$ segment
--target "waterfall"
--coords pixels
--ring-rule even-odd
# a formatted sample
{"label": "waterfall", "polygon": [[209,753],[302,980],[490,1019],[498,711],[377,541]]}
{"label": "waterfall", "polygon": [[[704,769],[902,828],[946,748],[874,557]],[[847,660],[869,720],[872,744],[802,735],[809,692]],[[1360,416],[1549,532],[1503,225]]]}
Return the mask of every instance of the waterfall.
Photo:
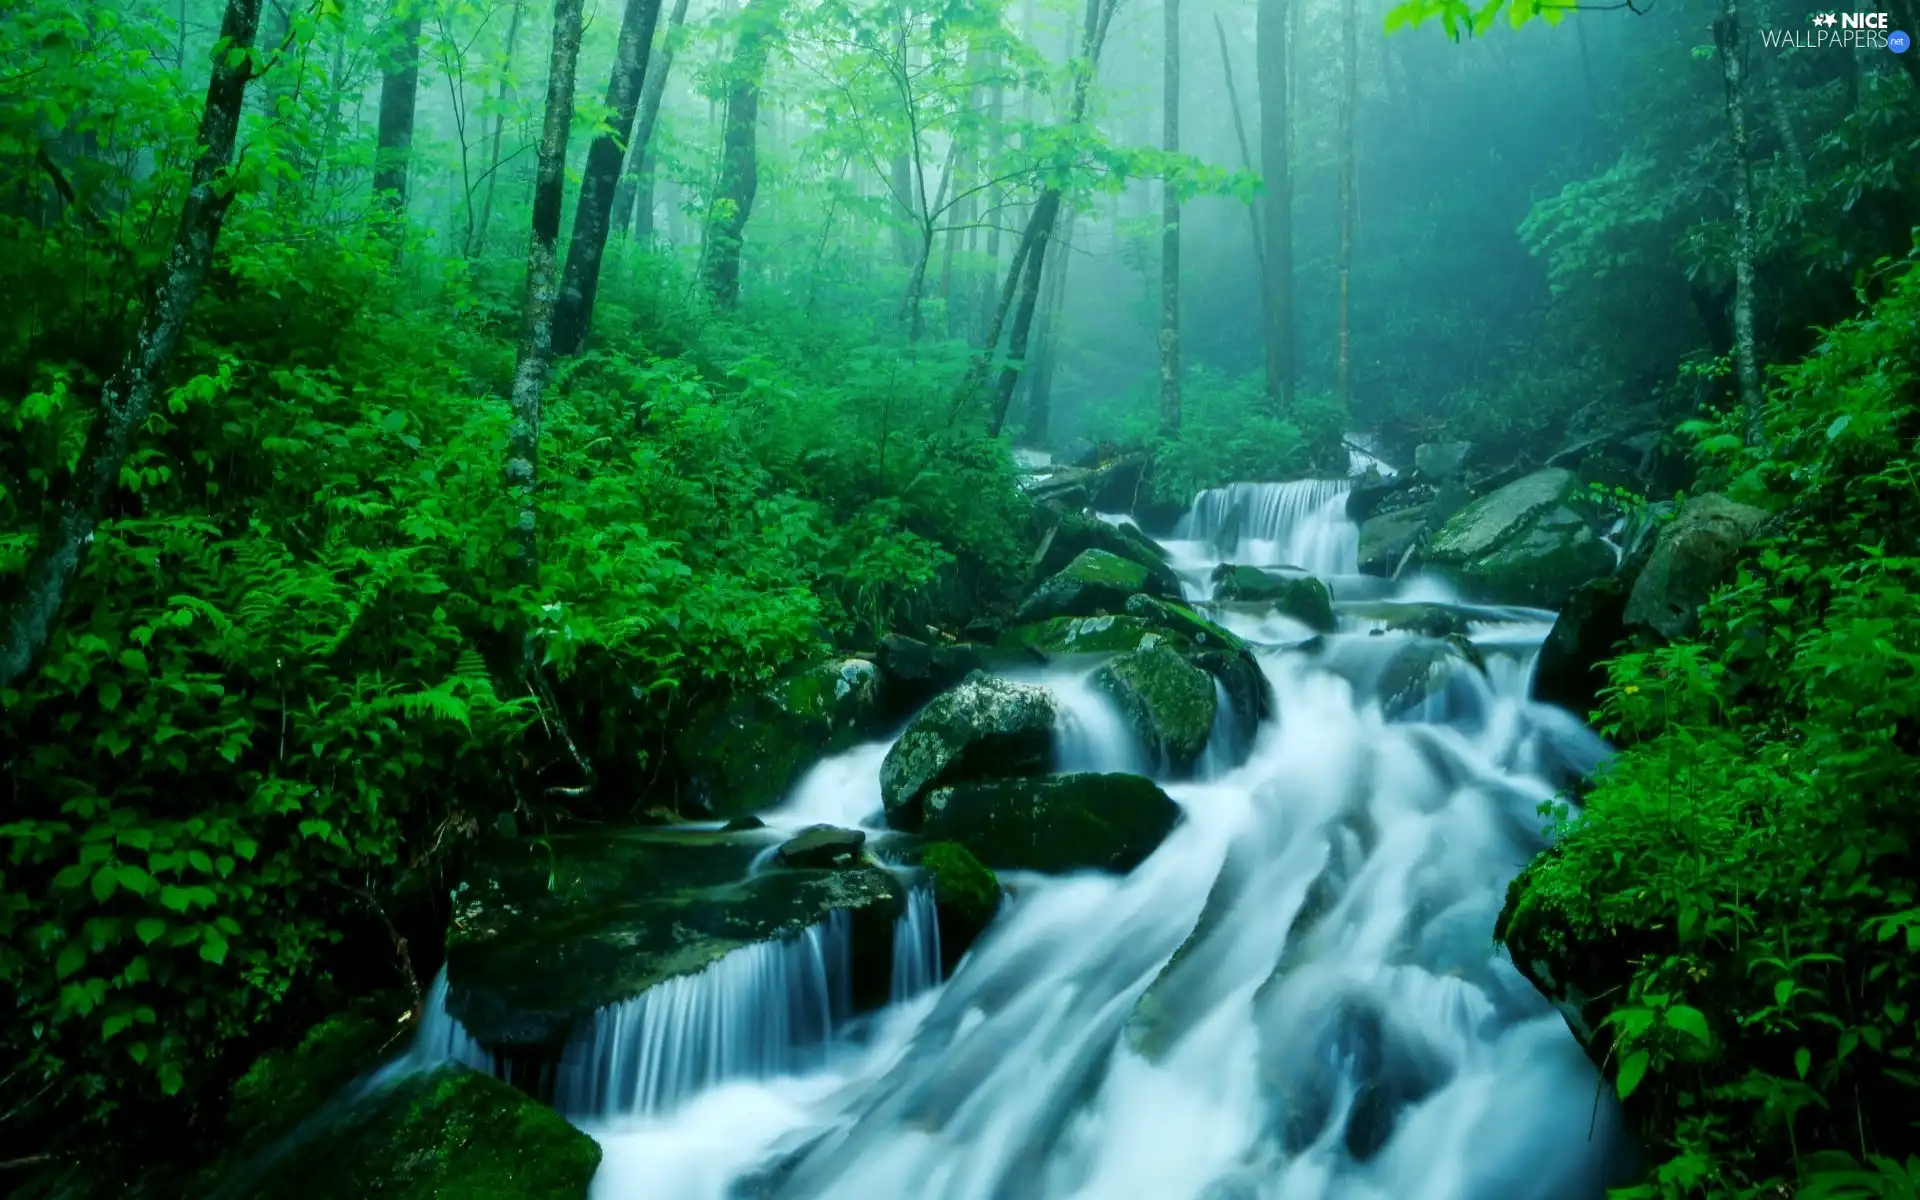
{"label": "waterfall", "polygon": [[1356,574],[1358,570],[1358,530],[1345,516],[1345,498],[1352,482],[1344,479],[1312,479],[1279,483],[1241,483],[1201,492],[1175,530],[1175,538],[1205,548],[1217,560],[1257,566],[1293,566],[1319,576]]}
{"label": "waterfall", "polygon": [[890,995],[890,1001],[896,1004],[916,996],[941,983],[941,951],[934,895],[931,887],[918,887],[911,890],[906,903],[906,910],[895,922]]}
{"label": "waterfall", "polygon": [[667,1112],[709,1084],[737,1078],[766,1079],[817,1065],[831,1036],[850,1012],[850,922],[844,912],[835,912],[825,921],[782,941],[748,945],[725,955],[700,972],[666,980],[633,999],[603,1008],[563,1049],[556,1086],[556,1107],[569,1115],[598,1118]]}
{"label": "waterfall", "polygon": [[436,975],[424,1002],[419,1024],[406,1057],[397,1066],[414,1069],[450,1062],[457,1062],[487,1073],[495,1073],[494,1056],[472,1037],[461,1023],[447,1012],[446,1003],[449,987],[446,970],[443,966]]}

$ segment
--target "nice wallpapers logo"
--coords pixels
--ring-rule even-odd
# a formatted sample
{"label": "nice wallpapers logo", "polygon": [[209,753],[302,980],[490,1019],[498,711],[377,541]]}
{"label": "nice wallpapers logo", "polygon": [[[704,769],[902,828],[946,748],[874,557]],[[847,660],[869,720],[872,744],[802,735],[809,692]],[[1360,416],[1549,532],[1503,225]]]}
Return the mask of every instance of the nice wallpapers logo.
{"label": "nice wallpapers logo", "polygon": [[1823,12],[1810,15],[1811,30],[1760,30],[1763,47],[1775,49],[1822,49],[1831,47],[1851,50],[1886,49],[1896,54],[1906,53],[1912,43],[1907,32],[1890,29],[1888,13],[1845,13]]}

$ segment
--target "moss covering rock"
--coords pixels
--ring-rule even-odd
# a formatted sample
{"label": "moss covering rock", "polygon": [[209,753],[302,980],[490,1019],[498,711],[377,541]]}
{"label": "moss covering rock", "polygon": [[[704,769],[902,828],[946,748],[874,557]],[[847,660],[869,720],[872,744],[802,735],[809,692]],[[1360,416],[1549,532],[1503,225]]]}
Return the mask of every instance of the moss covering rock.
{"label": "moss covering rock", "polygon": [[926,836],[962,845],[990,868],[1055,872],[1089,869],[1129,872],[1155,850],[1181,818],[1179,806],[1145,777],[1121,774],[1078,773],[1034,778],[978,782],[936,789],[925,799]]}
{"label": "moss covering rock", "polygon": [[1380,513],[1369,517],[1360,525],[1358,533],[1358,566],[1363,574],[1385,577],[1391,577],[1406,557],[1408,551],[1428,532],[1431,522],[1428,507],[1423,506]]}
{"label": "moss covering rock", "polygon": [[244,1195],[256,1200],[584,1200],[601,1158],[599,1145],[552,1110],[506,1084],[465,1067],[450,1065],[404,1077],[375,1091],[323,1129],[290,1148],[244,1186]]}
{"label": "moss covering rock", "polygon": [[1578,586],[1614,571],[1614,550],[1594,535],[1588,519],[1567,504],[1576,480],[1569,470],[1551,469],[1533,473],[1477,500],[1453,516],[1428,540],[1422,563],[1477,599],[1557,609]]}
{"label": "moss covering rock", "polygon": [[1151,758],[1163,761],[1176,770],[1189,769],[1207,745],[1218,707],[1214,679],[1167,645],[1156,644],[1119,656],[1095,673],[1093,684],[1114,698],[1136,737]]}
{"label": "moss covering rock", "polygon": [[1170,634],[1197,649],[1243,651],[1248,650],[1248,643],[1183,602],[1140,595],[1130,598],[1125,609],[1128,614],[1148,622],[1158,630]]}
{"label": "moss covering rock", "polygon": [[1649,629],[1668,639],[1683,637],[1694,630],[1699,609],[1714,588],[1728,579],[1741,548],[1758,533],[1769,516],[1765,511],[1712,493],[1688,499],[1670,522],[1660,528],[1652,552],[1634,582],[1623,613],[1624,625]]}
{"label": "moss covering rock", "polygon": [[1116,524],[1070,512],[1059,519],[1036,570],[1042,577],[1052,576],[1064,570],[1080,555],[1089,550],[1098,550],[1136,563],[1145,569],[1160,594],[1179,595],[1178,579],[1167,562],[1166,551],[1132,524]]}
{"label": "moss covering rock", "polygon": [[1003,636],[1001,646],[1011,649],[1032,649],[1047,655],[1122,653],[1137,648],[1143,639],[1161,630],[1155,623],[1137,616],[1104,615],[1089,617],[1057,617],[1044,621],[1014,627]]}
{"label": "moss covering rock", "polygon": [[1178,597],[1178,583],[1168,569],[1163,575],[1142,564],[1097,548],[1080,553],[1063,569],[1047,579],[1016,609],[1016,621],[1027,624],[1063,616],[1091,616],[1122,613],[1129,598],[1140,593]]}
{"label": "moss covering rock", "polygon": [[770,806],[780,799],[803,773],[822,758],[882,732],[888,722],[880,673],[872,662],[855,658],[812,663],[757,689],[709,705],[693,714],[676,743],[678,758],[687,776],[691,806],[723,818]]}
{"label": "moss covering rock", "polygon": [[448,1009],[480,1042],[494,1048],[561,1046],[577,1022],[604,1006],[633,998],[666,978],[697,972],[740,946],[788,937],[840,909],[853,915],[857,955],[866,934],[884,935],[887,943],[904,894],[894,875],[882,868],[764,870],[749,874],[754,861],[778,840],[765,832],[728,833],[666,829],[581,833],[494,842],[477,854],[454,895],[453,923],[448,935]]}
{"label": "moss covering rock", "polygon": [[972,672],[988,665],[988,648],[968,642],[951,643],[922,641],[896,633],[883,636],[874,662],[881,674],[884,707],[891,717],[904,718],[943,691],[961,682]]}
{"label": "moss covering rock", "polygon": [[1323,582],[1312,576],[1293,571],[1270,570],[1234,564],[1222,564],[1213,572],[1214,594],[1219,601],[1262,602],[1319,632],[1331,632],[1335,627],[1331,593]]}
{"label": "moss covering rock", "polygon": [[1038,774],[1050,769],[1053,760],[1056,707],[1052,695],[1044,687],[1013,683],[976,671],[957,687],[937,698],[916,716],[884,758],[879,779],[889,824],[908,831],[919,827],[922,799],[931,788],[970,779]]}
{"label": "moss covering rock", "polygon": [[920,853],[920,864],[933,888],[944,968],[950,970],[997,914],[1002,894],[999,882],[991,870],[962,845],[948,841],[928,843]]}

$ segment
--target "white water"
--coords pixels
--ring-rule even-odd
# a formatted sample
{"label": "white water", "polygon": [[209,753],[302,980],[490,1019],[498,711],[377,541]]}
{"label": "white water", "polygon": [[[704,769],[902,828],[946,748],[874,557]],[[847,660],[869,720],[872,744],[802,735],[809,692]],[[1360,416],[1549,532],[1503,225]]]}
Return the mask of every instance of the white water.
{"label": "white water", "polygon": [[[586,1123],[607,1154],[593,1190],[597,1200],[730,1200],[746,1189],[773,1200],[1321,1200],[1589,1200],[1621,1151],[1614,1108],[1563,1023],[1492,945],[1491,930],[1509,879],[1545,843],[1538,807],[1570,775],[1592,768],[1604,748],[1571,716],[1526,700],[1527,679],[1550,613],[1479,608],[1468,614],[1489,669],[1459,674],[1427,702],[1388,721],[1365,682],[1410,635],[1369,635],[1370,622],[1345,620],[1325,659],[1263,651],[1277,713],[1245,746],[1215,745],[1195,782],[1166,785],[1187,819],[1131,876],[1020,877],[1020,891],[950,979],[882,1012],[863,1038],[827,1046],[811,1067],[709,1087],[665,1114],[624,1114]],[[1342,484],[1245,485],[1200,499],[1172,548],[1189,572],[1211,571],[1232,505],[1244,508],[1235,551],[1335,575],[1354,572]],[[1081,669],[1036,674],[1062,704],[1063,766],[1121,770],[1140,755]],[[877,821],[879,744],[821,764],[770,824]],[[1438,585],[1412,580],[1398,599],[1452,600]],[[1134,1015],[1150,987],[1152,1021]]]}
{"label": "white water", "polygon": [[932,888],[920,887],[911,890],[906,903],[906,912],[896,921],[891,972],[890,1001],[895,1004],[911,999],[938,985],[941,979],[941,950],[934,897]]}

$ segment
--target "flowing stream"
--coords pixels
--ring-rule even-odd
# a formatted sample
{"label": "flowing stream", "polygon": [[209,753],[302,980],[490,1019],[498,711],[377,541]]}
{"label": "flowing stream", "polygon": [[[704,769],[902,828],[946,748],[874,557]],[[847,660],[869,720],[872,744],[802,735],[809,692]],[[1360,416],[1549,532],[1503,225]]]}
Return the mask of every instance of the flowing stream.
{"label": "flowing stream", "polygon": [[[837,931],[824,926],[782,946],[754,948],[600,1016],[579,1069],[562,1071],[561,1105],[606,1151],[593,1191],[597,1200],[1067,1200],[1586,1200],[1599,1197],[1623,1154],[1615,1108],[1559,1017],[1516,972],[1490,938],[1508,881],[1546,843],[1539,805],[1606,749],[1576,719],[1526,699],[1532,664],[1552,613],[1462,606],[1487,670],[1436,654],[1444,678],[1398,712],[1384,702],[1380,681],[1415,635],[1382,631],[1381,600],[1458,603],[1442,586],[1418,579],[1394,585],[1360,577],[1343,481],[1236,486],[1201,495],[1167,547],[1193,598],[1204,600],[1215,563],[1303,566],[1330,581],[1337,602],[1366,602],[1314,656],[1285,649],[1312,633],[1282,617],[1222,609],[1221,622],[1258,643],[1277,714],[1249,736],[1223,725],[1195,780],[1164,783],[1186,818],[1151,858],[1127,877],[1005,875],[1012,897],[992,927],[944,982],[929,902],[917,896],[899,926],[893,1003],[872,1018],[843,1021],[830,970]],[[1078,668],[1032,672],[1060,698],[1062,769],[1150,770],[1120,719]],[[820,764],[768,823],[787,830],[822,821],[880,829],[879,743]],[[788,1043],[804,1027],[807,1053]]]}

